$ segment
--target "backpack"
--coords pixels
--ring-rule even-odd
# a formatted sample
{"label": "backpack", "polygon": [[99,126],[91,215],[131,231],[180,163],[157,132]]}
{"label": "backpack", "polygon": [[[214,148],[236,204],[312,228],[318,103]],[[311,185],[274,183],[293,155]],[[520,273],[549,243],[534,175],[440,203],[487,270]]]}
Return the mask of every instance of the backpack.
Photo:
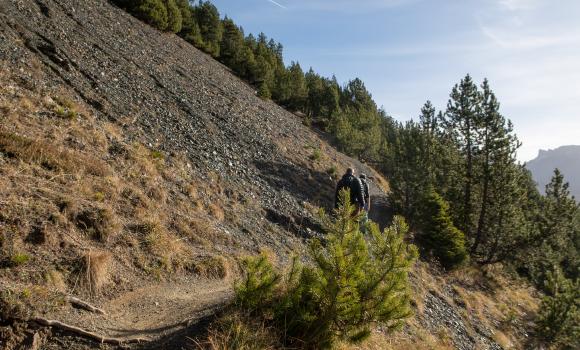
{"label": "backpack", "polygon": [[363,190],[364,190],[363,196],[365,200],[365,202],[368,202],[369,196],[370,198],[369,188],[368,184],[366,180],[362,178],[360,178],[360,180],[363,186]]}
{"label": "backpack", "polygon": [[361,193],[364,189],[362,188],[360,180],[353,175],[348,175],[350,176],[345,176],[341,179],[337,185],[335,203],[335,207],[338,207],[339,198],[339,194],[341,190],[345,188],[350,190],[350,196],[351,194],[350,201],[352,205],[358,202],[357,198]]}

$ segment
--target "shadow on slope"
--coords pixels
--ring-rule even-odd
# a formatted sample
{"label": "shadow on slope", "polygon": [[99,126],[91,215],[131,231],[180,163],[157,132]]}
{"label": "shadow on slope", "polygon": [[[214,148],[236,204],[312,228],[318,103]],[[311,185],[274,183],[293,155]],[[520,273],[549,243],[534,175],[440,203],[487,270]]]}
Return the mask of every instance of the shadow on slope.
{"label": "shadow on slope", "polygon": [[276,189],[290,193],[300,201],[317,205],[326,209],[332,208],[334,197],[334,182],[328,174],[299,166],[295,164],[285,163],[277,161],[256,161],[255,164],[260,171],[259,176],[271,186]]}

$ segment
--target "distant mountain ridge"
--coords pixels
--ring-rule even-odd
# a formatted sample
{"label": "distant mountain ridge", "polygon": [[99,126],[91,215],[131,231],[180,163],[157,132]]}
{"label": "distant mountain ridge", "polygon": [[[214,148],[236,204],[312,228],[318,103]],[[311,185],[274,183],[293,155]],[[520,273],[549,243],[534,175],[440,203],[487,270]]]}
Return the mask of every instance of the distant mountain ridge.
{"label": "distant mountain ridge", "polygon": [[552,150],[540,150],[538,156],[534,159],[528,162],[526,166],[532,173],[534,180],[537,182],[540,192],[545,193],[545,186],[550,180],[553,174],[554,169],[557,168],[564,174],[564,178],[570,185],[570,191],[578,200],[580,197],[580,145],[569,145],[562,146]]}

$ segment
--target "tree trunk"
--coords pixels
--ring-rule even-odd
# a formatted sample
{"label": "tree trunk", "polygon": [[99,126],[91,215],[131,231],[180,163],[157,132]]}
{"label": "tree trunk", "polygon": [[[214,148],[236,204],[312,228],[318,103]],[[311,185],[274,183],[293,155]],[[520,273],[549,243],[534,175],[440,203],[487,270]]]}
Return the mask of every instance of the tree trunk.
{"label": "tree trunk", "polygon": [[471,254],[476,253],[482,238],[485,221],[485,217],[487,209],[488,204],[490,173],[490,164],[489,155],[490,151],[489,138],[487,129],[486,127],[485,138],[485,155],[483,187],[483,191],[481,201],[481,208],[478,223],[474,244],[471,248]]}

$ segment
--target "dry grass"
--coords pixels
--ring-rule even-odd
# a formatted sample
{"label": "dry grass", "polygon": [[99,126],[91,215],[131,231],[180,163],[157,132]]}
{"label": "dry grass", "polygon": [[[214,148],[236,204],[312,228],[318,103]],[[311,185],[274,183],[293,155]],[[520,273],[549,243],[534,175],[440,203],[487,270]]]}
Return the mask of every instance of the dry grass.
{"label": "dry grass", "polygon": [[66,292],[67,286],[63,274],[56,270],[52,269],[45,272],[44,276],[47,285],[61,292]]}
{"label": "dry grass", "polygon": [[111,260],[111,254],[103,251],[89,251],[82,256],[80,260],[81,268],[79,277],[80,281],[80,285],[90,296],[98,295],[103,287],[109,281],[110,271],[109,271]]}
{"label": "dry grass", "polygon": [[199,339],[192,341],[197,349],[212,350],[258,350],[283,349],[283,347],[278,343],[276,333],[263,323],[254,318],[235,313],[230,315],[223,317],[212,324],[205,339]]}
{"label": "dry grass", "polygon": [[202,277],[212,279],[224,279],[230,275],[230,266],[226,260],[226,259],[220,256],[206,256],[195,259],[192,263],[190,267],[191,271]]}
{"label": "dry grass", "polygon": [[222,208],[214,203],[210,203],[208,207],[208,211],[211,216],[220,221],[223,221],[225,218],[225,214]]}
{"label": "dry grass", "polygon": [[185,266],[187,261],[187,251],[182,240],[171,235],[166,229],[160,221],[154,220],[149,220],[135,226],[133,230],[143,236],[142,241],[147,250],[156,257],[156,265],[151,268],[156,274],[159,268],[166,271],[175,271]]}
{"label": "dry grass", "polygon": [[374,331],[369,338],[360,344],[351,344],[341,343],[336,348],[340,350],[372,350],[451,350],[455,347],[448,342],[438,338],[437,336],[431,334],[420,328],[414,328],[411,335],[402,332],[387,334],[378,331]]}
{"label": "dry grass", "polygon": [[0,131],[0,151],[9,157],[16,158],[26,162],[37,164],[49,170],[57,170],[69,172],[75,170],[78,166],[69,152],[60,151],[50,144],[40,141],[31,140],[21,136],[12,133]]}
{"label": "dry grass", "polygon": [[82,210],[76,215],[75,220],[78,227],[82,230],[88,233],[95,239],[101,242],[107,242],[108,239],[119,231],[120,227],[117,218],[112,209],[106,206],[102,206],[100,207],[92,207]]}
{"label": "dry grass", "polygon": [[499,330],[495,332],[493,337],[496,342],[504,349],[508,350],[514,348],[514,344],[507,335],[503,333],[503,332]]}
{"label": "dry grass", "polygon": [[47,170],[72,174],[80,174],[84,173],[96,176],[105,176],[111,172],[106,163],[98,159],[76,152],[61,150],[53,145],[43,141],[30,139],[13,133],[0,130],[0,152],[11,158],[15,158],[25,162],[36,164]]}
{"label": "dry grass", "polygon": [[[11,202],[15,209],[10,217],[23,217],[31,221],[43,215],[57,217],[62,231],[52,233],[58,237],[56,244],[65,241],[69,249],[100,248],[82,256],[80,272],[72,276],[79,278],[79,284],[91,295],[97,294],[108,283],[113,256],[105,252],[117,244],[126,244],[122,252],[128,256],[114,256],[115,266],[126,261],[156,275],[175,273],[184,267],[205,278],[221,279],[230,277],[235,266],[230,266],[227,260],[215,254],[216,244],[233,247],[231,236],[222,231],[220,222],[232,223],[242,210],[259,210],[257,201],[251,200],[241,208],[232,208],[231,193],[225,195],[227,186],[217,173],[208,173],[201,185],[197,174],[184,164],[178,164],[173,157],[138,143],[123,142],[124,131],[117,125],[96,120],[64,90],[48,94],[47,103],[30,98],[20,100],[21,107],[26,113],[11,110],[11,116],[5,125],[13,125],[5,133],[27,136],[20,141],[31,146],[27,149],[12,143],[15,155],[9,159],[19,163],[10,179]],[[209,345],[215,349],[230,349],[247,335],[246,348],[268,348],[268,341],[260,342],[260,325],[234,323],[211,334]],[[52,117],[51,125],[28,117],[39,109],[54,113],[56,108],[63,108],[58,118]],[[43,283],[56,289],[62,288],[62,276],[55,271],[45,272]],[[34,206],[47,209],[35,213],[15,206],[17,202],[25,203],[27,208]],[[206,256],[191,260],[192,251],[199,246]],[[314,165],[325,169],[332,165],[326,156]],[[106,163],[89,156],[110,154]],[[89,167],[103,163],[106,170],[94,170]],[[36,183],[22,181],[22,174],[29,176]],[[73,110],[78,114],[70,118],[65,115]],[[45,180],[38,181],[38,168]],[[88,240],[87,232],[99,241]],[[32,191],[24,186],[42,189]],[[39,148],[50,152],[39,153]],[[174,193],[185,194],[181,198]],[[41,164],[56,164],[48,167]],[[115,139],[114,144],[107,135]]]}

